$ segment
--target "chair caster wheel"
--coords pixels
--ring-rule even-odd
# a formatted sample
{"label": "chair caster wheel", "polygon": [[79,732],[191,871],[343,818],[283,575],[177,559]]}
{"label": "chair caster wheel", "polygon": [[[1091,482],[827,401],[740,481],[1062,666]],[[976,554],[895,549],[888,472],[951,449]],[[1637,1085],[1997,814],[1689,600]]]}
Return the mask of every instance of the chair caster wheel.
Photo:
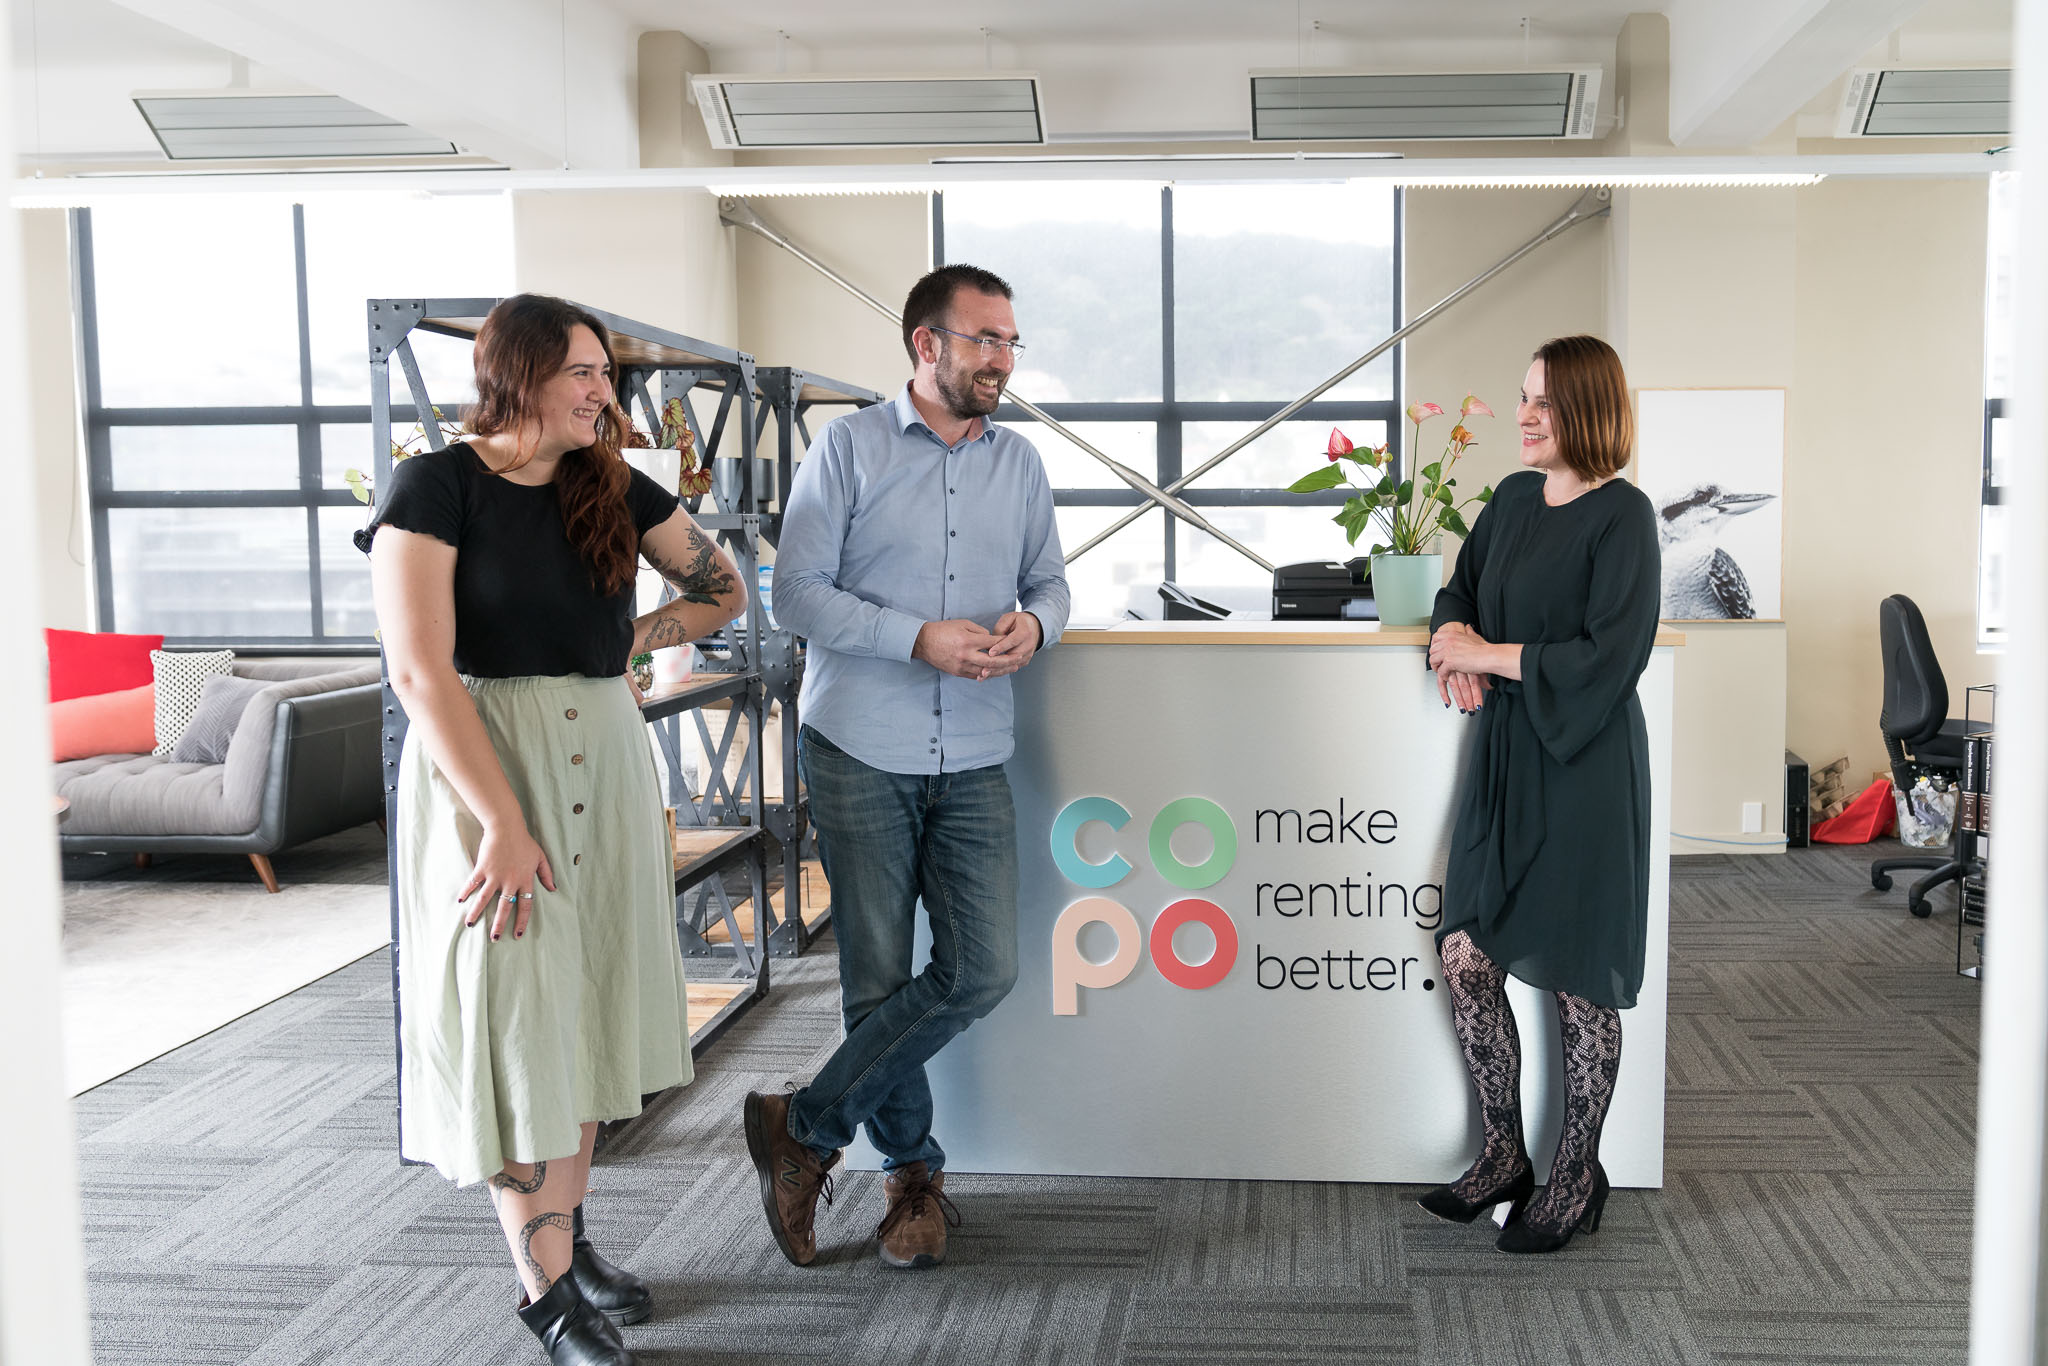
{"label": "chair caster wheel", "polygon": [[1871,879],[1873,888],[1881,892],[1890,890],[1893,884],[1890,876],[1885,873],[1873,873]]}
{"label": "chair caster wheel", "polygon": [[1932,914],[1932,908],[1923,896],[1909,896],[1908,908],[1915,918],[1926,919]]}

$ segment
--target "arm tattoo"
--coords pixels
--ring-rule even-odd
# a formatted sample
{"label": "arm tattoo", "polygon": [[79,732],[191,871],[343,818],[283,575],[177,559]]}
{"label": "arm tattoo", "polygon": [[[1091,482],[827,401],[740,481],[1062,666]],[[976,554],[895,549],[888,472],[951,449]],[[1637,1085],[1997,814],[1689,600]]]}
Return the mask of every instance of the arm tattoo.
{"label": "arm tattoo", "polygon": [[673,586],[684,601],[704,605],[715,605],[720,594],[732,592],[735,580],[720,563],[715,545],[699,531],[692,528],[689,533],[693,545],[686,564],[678,565],[650,552],[643,552],[651,565]]}
{"label": "arm tattoo", "polygon": [[520,1256],[533,1281],[536,1300],[547,1292],[554,1282],[544,1271],[532,1250],[533,1239],[539,1230],[545,1227],[555,1227],[568,1231],[572,1231],[573,1223],[570,1214],[552,1212],[541,1214],[530,1220],[523,1226],[518,1236],[518,1248]]}
{"label": "arm tattoo", "polygon": [[683,625],[672,616],[660,615],[651,623],[642,649],[648,652],[689,643],[691,637]]}

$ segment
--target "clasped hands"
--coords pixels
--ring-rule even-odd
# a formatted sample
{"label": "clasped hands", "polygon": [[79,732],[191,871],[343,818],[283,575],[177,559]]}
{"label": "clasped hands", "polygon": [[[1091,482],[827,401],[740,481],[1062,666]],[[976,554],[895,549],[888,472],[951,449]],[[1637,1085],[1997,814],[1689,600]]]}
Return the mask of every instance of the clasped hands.
{"label": "clasped hands", "polygon": [[1041,627],[1035,615],[1026,611],[1011,611],[999,618],[992,632],[972,620],[955,619],[927,622],[920,628],[913,650],[913,657],[954,676],[982,681],[1014,673],[1030,662],[1041,642]]}
{"label": "clasped hands", "polygon": [[1464,714],[1475,714],[1483,703],[1484,695],[1492,686],[1491,676],[1484,668],[1484,653],[1491,645],[1465,622],[1450,622],[1438,629],[1431,638],[1428,656],[1429,667],[1436,673],[1441,698],[1447,707],[1454,705]]}

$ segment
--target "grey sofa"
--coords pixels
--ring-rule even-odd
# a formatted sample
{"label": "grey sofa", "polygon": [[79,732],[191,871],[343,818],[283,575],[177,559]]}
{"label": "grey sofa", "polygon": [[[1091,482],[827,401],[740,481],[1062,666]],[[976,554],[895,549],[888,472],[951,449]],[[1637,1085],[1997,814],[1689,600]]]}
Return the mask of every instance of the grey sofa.
{"label": "grey sofa", "polygon": [[55,790],[71,807],[59,831],[63,853],[134,853],[142,866],[157,852],[229,852],[246,854],[270,893],[280,889],[268,856],[290,846],[382,817],[384,809],[380,767],[380,670],[374,662],[337,668],[334,662],[292,663],[246,660],[233,664],[235,675],[271,682],[247,702],[222,764],[191,764],[150,755],[102,755],[53,765]]}

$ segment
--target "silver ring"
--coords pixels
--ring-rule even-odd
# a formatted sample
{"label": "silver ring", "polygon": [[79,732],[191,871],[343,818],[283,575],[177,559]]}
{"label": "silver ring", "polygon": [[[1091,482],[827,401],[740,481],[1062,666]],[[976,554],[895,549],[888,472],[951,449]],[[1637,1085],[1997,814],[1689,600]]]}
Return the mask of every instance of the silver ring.
{"label": "silver ring", "polygon": [[512,893],[506,893],[501,895],[500,901],[505,902],[514,902],[518,899],[516,895]]}
{"label": "silver ring", "polygon": [[529,891],[518,894],[518,899],[525,901],[532,901],[535,895]]}

